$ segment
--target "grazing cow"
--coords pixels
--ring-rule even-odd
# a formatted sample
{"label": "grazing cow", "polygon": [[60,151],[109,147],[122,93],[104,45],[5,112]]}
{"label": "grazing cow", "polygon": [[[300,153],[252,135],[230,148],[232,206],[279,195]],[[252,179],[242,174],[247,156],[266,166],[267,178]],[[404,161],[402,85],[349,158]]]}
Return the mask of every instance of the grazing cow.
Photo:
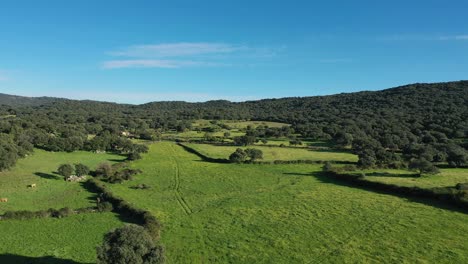
{"label": "grazing cow", "polygon": [[0,198],[0,202],[8,202],[8,198]]}
{"label": "grazing cow", "polygon": [[31,188],[36,188],[36,184],[35,183],[28,186]]}

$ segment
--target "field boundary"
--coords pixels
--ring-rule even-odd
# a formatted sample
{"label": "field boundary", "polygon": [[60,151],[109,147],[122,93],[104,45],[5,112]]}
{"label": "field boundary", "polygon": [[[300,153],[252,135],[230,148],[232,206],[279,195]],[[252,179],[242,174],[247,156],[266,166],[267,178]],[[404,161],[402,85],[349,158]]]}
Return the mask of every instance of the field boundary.
{"label": "field boundary", "polygon": [[[275,160],[271,161],[246,161],[242,163],[244,164],[267,165],[293,164],[325,164],[326,162],[330,162],[336,164],[356,164],[356,162],[349,161],[319,160]],[[227,159],[213,158],[206,155],[191,147],[184,144],[180,142],[177,142],[178,145],[182,147],[188,152],[196,155],[206,162],[221,163],[233,163]],[[251,147],[255,149],[255,146]]]}
{"label": "field boundary", "polygon": [[360,187],[374,191],[380,191],[389,194],[395,194],[410,197],[430,199],[444,202],[448,204],[456,206],[461,209],[464,213],[468,213],[468,190],[460,190],[455,187],[447,187],[425,188],[401,186],[366,180],[363,175],[349,174],[343,174],[332,171],[324,171],[325,175],[334,179],[347,182],[359,187]]}
{"label": "field boundary", "polygon": [[151,235],[155,241],[159,240],[160,236],[160,231],[162,226],[159,220],[148,211],[137,208],[132,205],[123,199],[113,194],[101,181],[95,179],[91,179],[86,182],[84,186],[89,190],[98,193],[101,200],[109,202],[114,206],[114,211],[135,221],[139,224],[143,226]]}
{"label": "field boundary", "polygon": [[26,210],[10,211],[6,211],[4,214],[0,215],[0,220],[25,220],[47,218],[62,218],[67,217],[71,215],[89,213],[102,213],[95,207],[87,207],[75,209],[68,208],[68,207],[58,209],[50,208],[45,210],[33,211]]}

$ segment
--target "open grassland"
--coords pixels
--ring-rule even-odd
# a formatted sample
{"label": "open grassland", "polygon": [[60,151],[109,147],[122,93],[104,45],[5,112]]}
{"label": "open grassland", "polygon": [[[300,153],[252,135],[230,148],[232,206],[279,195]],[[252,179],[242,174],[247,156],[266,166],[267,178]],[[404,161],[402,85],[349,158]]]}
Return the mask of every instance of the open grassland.
{"label": "open grassland", "polygon": [[[200,139],[204,138],[207,133],[202,131],[196,131],[190,130],[188,131],[182,132],[178,132],[166,133],[162,134],[163,139],[164,138],[174,138],[187,140],[192,139]],[[241,132],[236,130],[231,130],[222,129],[222,130],[210,133],[209,133],[211,136],[223,138],[225,132],[229,132],[231,137],[241,136],[245,135],[245,132]]]}
{"label": "open grassland", "polygon": [[[468,263],[468,241],[465,236],[468,231],[468,215],[448,209],[444,209],[418,201],[411,201],[390,195],[379,194],[343,185],[321,174],[319,165],[253,165],[223,164],[203,162],[196,156],[185,151],[181,147],[169,142],[162,142],[151,145],[149,153],[144,155],[142,160],[134,162],[131,166],[142,169],[144,174],[136,176],[135,180],[110,186],[114,193],[141,208],[148,209],[163,221],[162,239],[167,251],[168,263],[389,263]],[[130,188],[138,184],[148,184],[152,189],[138,190]]]}
{"label": "open grassland", "polygon": [[[337,152],[329,150],[315,150],[303,148],[288,148],[276,147],[254,146],[254,148],[262,150],[263,154],[263,161],[286,160],[307,160],[324,161],[328,160],[333,161],[346,161],[355,162],[358,160],[357,156],[349,153],[341,152]],[[239,147],[233,146],[219,146],[207,144],[187,144],[187,145],[205,155],[214,158],[220,158],[227,159],[231,153],[232,153]]]}
{"label": "open grassland", "polygon": [[112,229],[123,225],[124,224],[114,213],[94,213],[90,214],[85,214],[75,215],[61,219],[52,218],[40,219],[34,219],[25,221],[19,220],[8,220],[0,221],[0,263],[30,264],[31,263],[45,263],[49,264],[58,263],[70,263],[65,260],[70,260],[82,263],[95,263],[96,259],[96,246],[102,242],[103,235]]}
{"label": "open grassland", "polygon": [[459,183],[468,183],[468,169],[454,168],[448,169],[440,169],[440,174],[430,175],[423,175],[422,177],[418,177],[417,173],[406,170],[368,170],[364,171],[366,175],[365,179],[373,181],[402,186],[426,188],[441,187],[452,187]]}
{"label": "open grassland", "polygon": [[[65,163],[82,163],[93,169],[101,162],[114,162],[125,159],[124,157],[112,154],[97,154],[89,152],[80,151],[71,153],[65,153],[61,152],[55,153],[36,149],[34,154],[19,160],[16,166],[8,171],[0,172],[0,197],[8,198],[8,203],[0,203],[0,214],[10,210],[30,210],[34,211],[51,208],[61,208],[65,207],[76,208],[93,206],[94,202],[89,199],[92,195],[80,186],[80,183],[75,183],[65,182],[63,178],[55,173],[59,165]],[[29,185],[34,183],[38,186],[35,188],[28,188]]]}
{"label": "open grassland", "polygon": [[[250,126],[254,128],[260,126],[277,127],[290,126],[289,124],[277,122],[261,121],[249,121],[227,120],[217,120],[215,121],[219,124],[225,124],[232,128],[242,129],[246,128]],[[196,120],[193,124],[194,127],[207,127],[213,125],[210,120]]]}

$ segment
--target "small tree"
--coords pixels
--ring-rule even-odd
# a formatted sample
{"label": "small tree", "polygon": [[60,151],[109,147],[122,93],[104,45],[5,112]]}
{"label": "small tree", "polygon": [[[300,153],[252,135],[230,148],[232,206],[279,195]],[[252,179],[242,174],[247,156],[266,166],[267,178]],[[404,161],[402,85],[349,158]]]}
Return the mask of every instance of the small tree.
{"label": "small tree", "polygon": [[263,144],[267,144],[268,142],[268,140],[264,138],[262,138],[261,141]]}
{"label": "small tree", "polygon": [[325,163],[322,168],[324,170],[322,171],[329,172],[333,171],[333,168],[334,170],[332,163],[328,161],[326,162]]}
{"label": "small tree", "polygon": [[231,133],[229,132],[224,132],[223,136],[225,139],[230,137],[231,135]]}
{"label": "small tree", "polygon": [[90,171],[89,167],[85,166],[87,165],[81,164],[76,164],[75,167],[75,174],[78,176],[88,175]]}
{"label": "small tree", "polygon": [[421,158],[419,159],[412,159],[408,166],[410,170],[415,170],[419,172],[419,176],[420,176],[424,173],[431,174],[435,174],[439,173],[439,172],[438,168],[434,166],[431,162],[426,160],[426,159]]}
{"label": "small tree", "polygon": [[128,225],[116,229],[106,234],[102,245],[97,248],[97,264],[125,264],[129,263],[136,264],[153,264],[164,263],[165,259],[164,254],[164,249],[161,245],[157,245],[149,234],[143,227],[135,225]]}
{"label": "small tree", "polygon": [[108,163],[102,163],[97,166],[95,173],[96,171],[96,176],[101,176],[107,178],[113,175],[113,170],[112,166]]}
{"label": "small tree", "polygon": [[246,149],[245,152],[252,162],[258,159],[263,159],[263,152],[261,150],[252,148],[253,149]]}
{"label": "small tree", "polygon": [[136,152],[131,152],[130,154],[129,152],[128,159],[132,161],[141,159],[142,158],[140,153]]}
{"label": "small tree", "polygon": [[241,163],[245,161],[248,155],[247,155],[245,151],[239,148],[237,150],[229,156],[229,160],[234,163]]}
{"label": "small tree", "polygon": [[61,165],[60,165],[57,171],[58,171],[58,174],[66,178],[71,176],[73,174],[74,170],[72,165],[68,164],[63,164]]}

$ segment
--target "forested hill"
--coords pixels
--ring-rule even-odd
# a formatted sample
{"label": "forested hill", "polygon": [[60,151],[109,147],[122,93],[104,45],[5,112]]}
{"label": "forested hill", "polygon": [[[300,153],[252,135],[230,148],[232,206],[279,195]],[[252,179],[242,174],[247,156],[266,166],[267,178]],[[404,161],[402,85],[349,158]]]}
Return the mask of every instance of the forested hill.
{"label": "forested hill", "polygon": [[17,106],[38,106],[55,102],[68,100],[66,99],[57,98],[49,97],[30,97],[11,95],[0,93],[0,105]]}
{"label": "forested hill", "polygon": [[130,131],[135,135],[148,135],[148,133],[160,133],[171,129],[182,130],[190,128],[192,121],[198,119],[243,119],[285,122],[291,124],[296,133],[308,138],[333,141],[337,146],[352,147],[353,151],[360,156],[360,164],[383,165],[398,161],[401,157],[398,153],[404,153],[433,162],[448,161],[450,155],[458,157],[458,164],[465,164],[468,133],[468,81],[424,84],[414,84],[385,90],[310,97],[297,97],[241,102],[230,102],[221,100],[202,103],[172,102],[157,102],[140,105],[130,105],[89,101],[82,101],[51,98],[29,98],[4,95],[0,95],[0,139],[0,154],[17,150],[19,157],[25,153],[21,146],[34,146],[55,151],[64,150],[70,151],[86,148],[89,134],[98,135],[119,135],[123,131]]}

